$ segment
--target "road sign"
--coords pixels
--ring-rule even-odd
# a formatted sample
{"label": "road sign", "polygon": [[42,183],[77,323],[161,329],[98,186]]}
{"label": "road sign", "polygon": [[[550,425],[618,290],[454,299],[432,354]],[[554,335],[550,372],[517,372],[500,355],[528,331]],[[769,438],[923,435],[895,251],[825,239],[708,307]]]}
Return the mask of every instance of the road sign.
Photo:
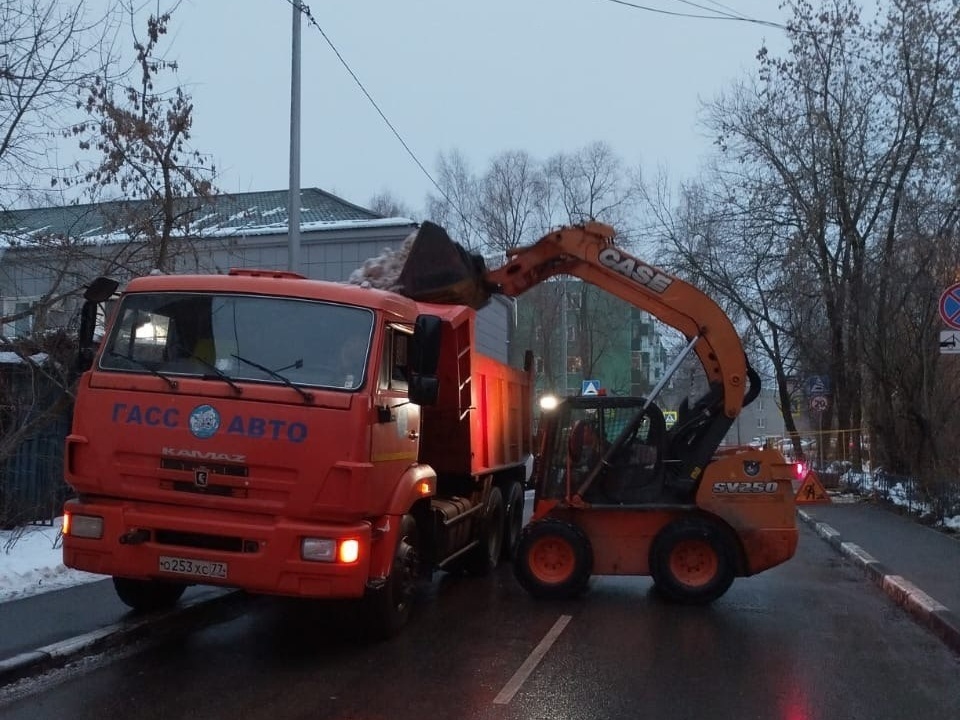
{"label": "road sign", "polygon": [[581,395],[588,396],[594,396],[599,395],[600,384],[598,380],[584,380],[582,383]]}
{"label": "road sign", "polygon": [[829,376],[823,375],[815,375],[807,378],[805,387],[807,396],[816,396],[829,394],[830,390],[830,380]]}
{"label": "road sign", "polygon": [[950,328],[956,330],[960,330],[960,283],[957,283],[947,288],[940,297],[939,308],[940,315],[944,323]]}
{"label": "road sign", "polygon": [[822,412],[827,410],[829,406],[829,397],[821,395],[817,395],[810,398],[810,409],[817,412]]}
{"label": "road sign", "polygon": [[678,411],[667,410],[663,412],[666,428],[668,429],[675,425],[678,419]]}
{"label": "road sign", "polygon": [[795,503],[800,504],[833,504],[820,481],[815,472],[811,470],[807,474],[795,496]]}
{"label": "road sign", "polygon": [[939,345],[941,354],[960,354],[960,332],[952,330],[940,331],[940,341]]}

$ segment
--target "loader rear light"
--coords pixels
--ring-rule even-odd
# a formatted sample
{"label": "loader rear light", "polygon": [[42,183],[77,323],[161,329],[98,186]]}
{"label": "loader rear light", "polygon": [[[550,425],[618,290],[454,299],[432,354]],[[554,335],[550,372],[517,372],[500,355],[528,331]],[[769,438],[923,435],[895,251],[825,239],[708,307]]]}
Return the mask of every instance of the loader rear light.
{"label": "loader rear light", "polygon": [[98,516],[81,515],[65,513],[63,521],[63,535],[77,538],[100,539],[103,537],[103,518]]}
{"label": "loader rear light", "polygon": [[339,540],[327,538],[314,538],[306,537],[301,539],[301,558],[306,561],[348,564],[354,563],[359,559],[360,547],[359,539],[343,539]]}
{"label": "loader rear light", "polygon": [[795,465],[795,471],[797,479],[802,479],[806,475],[807,469],[805,464],[801,462],[797,462]]}

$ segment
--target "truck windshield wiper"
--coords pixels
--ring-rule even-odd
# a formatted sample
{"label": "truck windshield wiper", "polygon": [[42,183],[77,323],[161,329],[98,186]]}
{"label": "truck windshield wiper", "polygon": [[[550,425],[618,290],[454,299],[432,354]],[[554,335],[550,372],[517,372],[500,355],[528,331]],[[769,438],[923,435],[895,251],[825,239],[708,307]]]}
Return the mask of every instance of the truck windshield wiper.
{"label": "truck windshield wiper", "polygon": [[243,390],[231,377],[218,368],[215,364],[195,355],[191,355],[189,358],[197,361],[204,366],[212,371],[213,375],[206,374],[201,377],[207,379],[219,378],[229,385],[237,395],[242,394]]}
{"label": "truck windshield wiper", "polygon": [[287,386],[293,389],[303,397],[304,401],[309,403],[313,401],[313,395],[294,383],[283,375],[263,365],[243,357],[236,354],[231,354],[232,357],[241,362],[251,366],[264,372],[273,378],[278,380]]}
{"label": "truck windshield wiper", "polygon": [[174,379],[139,360],[132,357],[109,349],[106,354],[111,357],[119,358],[125,360],[157,377],[161,378],[169,385],[171,389],[178,389],[178,382]]}
{"label": "truck windshield wiper", "polygon": [[227,374],[222,371],[214,364],[194,353],[190,352],[180,344],[176,345],[177,350],[183,354],[187,360],[194,360],[213,372],[213,375],[206,374],[202,376],[202,379],[212,379],[215,377],[226,382],[237,395],[242,394],[242,388],[233,381]]}

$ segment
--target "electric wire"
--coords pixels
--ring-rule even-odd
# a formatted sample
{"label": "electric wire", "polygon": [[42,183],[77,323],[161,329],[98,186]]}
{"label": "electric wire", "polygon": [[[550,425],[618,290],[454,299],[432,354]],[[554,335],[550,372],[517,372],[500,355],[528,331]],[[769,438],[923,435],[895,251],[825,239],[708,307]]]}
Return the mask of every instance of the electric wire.
{"label": "electric wire", "polygon": [[457,206],[432,176],[393,124],[387,117],[383,111],[326,33],[315,19],[309,6],[304,2],[297,0],[287,0],[288,4],[298,9],[312,26],[317,30],[334,53],[339,61],[407,153],[430,182],[437,190],[453,207]]}

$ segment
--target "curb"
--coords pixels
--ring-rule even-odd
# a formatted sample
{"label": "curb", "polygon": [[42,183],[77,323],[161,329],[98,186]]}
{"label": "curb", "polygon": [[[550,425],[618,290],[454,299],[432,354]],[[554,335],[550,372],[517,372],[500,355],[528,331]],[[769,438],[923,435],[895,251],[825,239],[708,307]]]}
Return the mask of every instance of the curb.
{"label": "curb", "polygon": [[930,630],[942,641],[955,652],[960,653],[960,619],[944,605],[925,593],[903,577],[892,573],[882,564],[855,544],[843,541],[840,533],[828,525],[817,521],[803,510],[798,509],[797,513],[803,522],[809,526],[840,553],[852,561],[854,565],[859,566],[873,582],[898,605],[902,607],[920,624]]}
{"label": "curb", "polygon": [[229,608],[239,603],[244,593],[214,589],[207,593],[194,597],[169,610],[158,613],[138,615],[78,636],[70,638],[8,658],[0,660],[0,687],[34,674],[62,667],[78,657],[101,651],[119,644],[147,636],[151,630],[170,630],[178,623],[201,617],[206,613],[223,608]]}

